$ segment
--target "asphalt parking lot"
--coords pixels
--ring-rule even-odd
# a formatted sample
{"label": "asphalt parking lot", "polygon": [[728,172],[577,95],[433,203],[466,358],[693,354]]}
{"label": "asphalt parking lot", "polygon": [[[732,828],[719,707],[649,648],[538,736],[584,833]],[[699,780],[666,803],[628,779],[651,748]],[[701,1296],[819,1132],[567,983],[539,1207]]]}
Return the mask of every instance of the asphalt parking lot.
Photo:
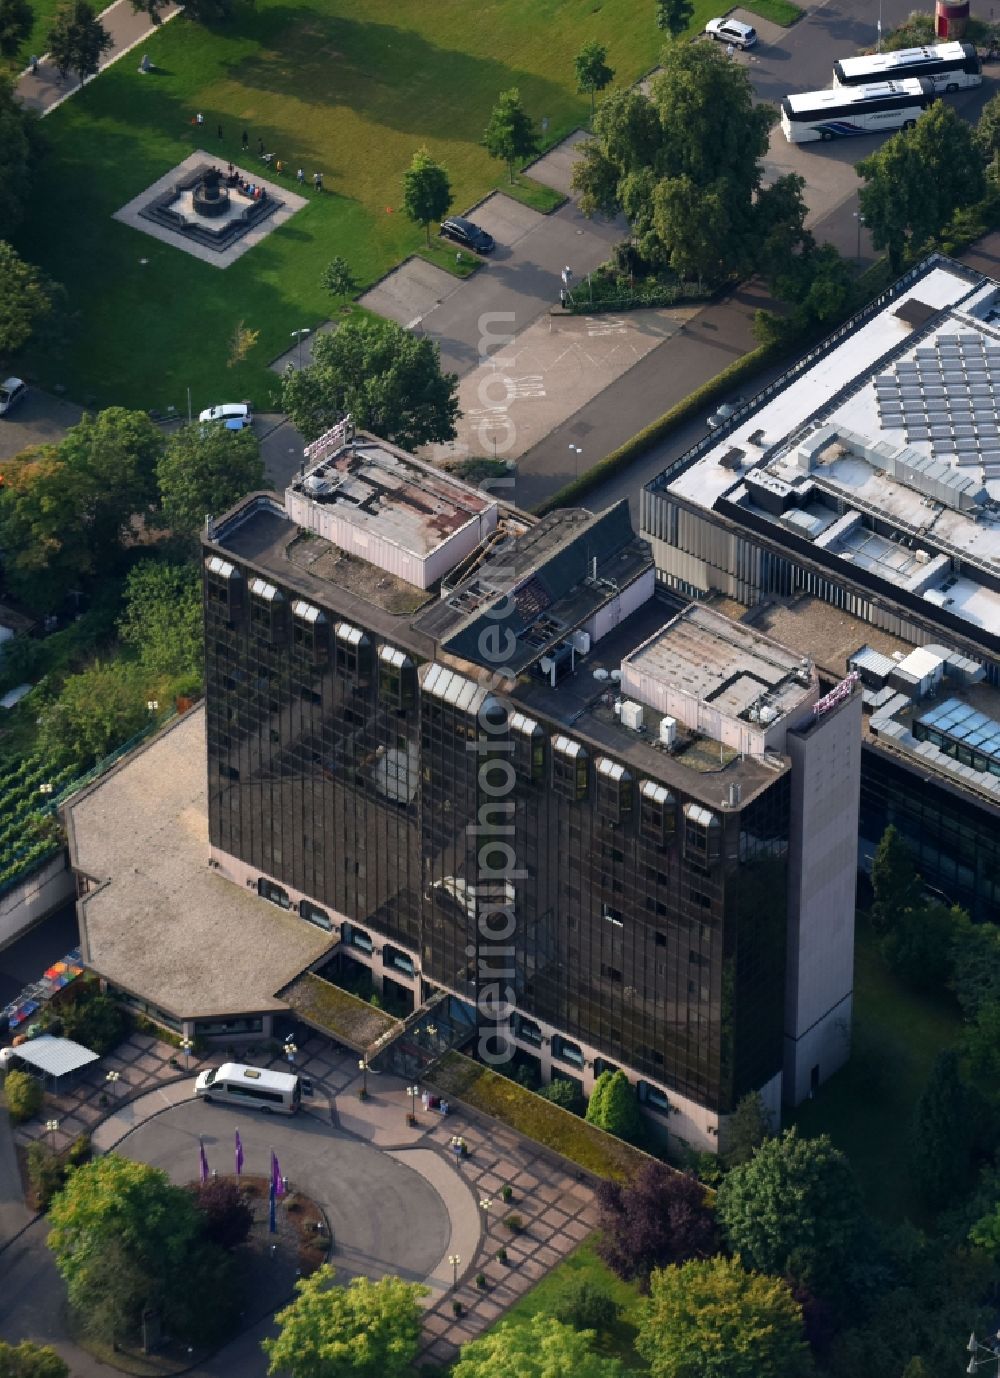
{"label": "asphalt parking lot", "polygon": [[0,418],[0,460],[11,458],[30,446],[59,443],[69,428],[77,423],[83,415],[83,409],[76,404],[35,389],[30,389],[27,396],[5,417]]}

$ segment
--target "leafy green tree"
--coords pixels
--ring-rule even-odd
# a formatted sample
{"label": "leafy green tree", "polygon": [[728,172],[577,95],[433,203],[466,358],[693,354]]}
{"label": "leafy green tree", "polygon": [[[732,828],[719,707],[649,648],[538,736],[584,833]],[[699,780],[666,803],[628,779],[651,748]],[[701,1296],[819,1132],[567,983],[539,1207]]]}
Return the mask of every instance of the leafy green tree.
{"label": "leafy green tree", "polygon": [[69,1378],[69,1367],[50,1346],[40,1346],[26,1339],[15,1346],[0,1340],[0,1378]]}
{"label": "leafy green tree", "polygon": [[234,433],[217,424],[202,426],[196,425],[184,427],[171,436],[157,465],[156,473],[164,523],[177,535],[192,540],[196,538],[208,515],[221,515],[246,494],[265,487],[265,473],[258,440],[249,429]]}
{"label": "leafy green tree", "polygon": [[0,547],[4,552],[4,570],[7,584],[30,606],[43,609],[58,606],[67,592],[88,575],[92,569],[93,554],[88,530],[79,515],[89,509],[93,496],[91,477],[72,470],[52,446],[37,446],[2,464],[3,485],[0,489]]}
{"label": "leafy green tree", "polygon": [[981,1087],[990,1098],[995,1100],[1000,1094],[1000,1000],[986,1000],[980,1005],[972,1022],[964,1026],[960,1041],[960,1049],[968,1069],[970,1083]]}
{"label": "leafy green tree", "polygon": [[626,1378],[625,1371],[619,1360],[601,1356],[593,1351],[594,1333],[589,1330],[578,1331],[541,1312],[523,1324],[503,1322],[480,1338],[464,1346],[450,1378]]}
{"label": "leafy green tree", "polygon": [[650,1378],[808,1378],[814,1369],[804,1334],[801,1310],[783,1279],[745,1271],[738,1260],[719,1256],[703,1261],[693,1261],[652,1273],[649,1298],[641,1304],[636,1350],[649,1364]]}
{"label": "leafy green tree", "polygon": [[90,1331],[110,1343],[137,1333],[143,1308],[150,1305],[157,1307],[164,1325],[176,1334],[201,1342],[232,1317],[234,1300],[233,1275],[226,1253],[202,1239],[202,1220],[188,1192],[171,1184],[163,1171],[110,1153],[76,1169],[51,1205],[48,1243],[67,1288],[70,1305]]}
{"label": "leafy green tree", "polygon": [[321,284],[325,290],[335,297],[350,297],[357,289],[358,285],[350,266],[342,256],[335,256],[326,266],[321,275]]}
{"label": "leafy green tree", "polygon": [[974,1224],[969,1233],[969,1241],[975,1246],[988,1254],[996,1261],[1000,1261],[1000,1200],[992,1212],[982,1217]]}
{"label": "leafy green tree", "polygon": [[[24,109],[15,95],[10,81],[0,78],[0,240],[6,240],[20,223],[29,191],[36,150],[37,117]],[[6,271],[5,267],[0,274],[1,280]]]}
{"label": "leafy green tree", "polygon": [[958,1058],[953,1049],[945,1049],[936,1057],[914,1112],[910,1142],[910,1168],[915,1185],[928,1205],[936,1209],[946,1206],[969,1184],[972,1147],[976,1132],[976,1108],[962,1078]]}
{"label": "leafy green tree", "polygon": [[131,0],[133,12],[137,14],[146,14],[154,26],[159,25],[162,21],[161,11],[167,8],[170,0]]}
{"label": "leafy green tree", "polygon": [[982,1006],[987,1003],[1000,1001],[1000,927],[991,923],[972,924],[967,914],[960,910],[952,910],[956,932],[951,953],[951,975],[950,982],[966,1020],[975,1021]]}
{"label": "leafy green tree", "polygon": [[43,1096],[42,1084],[37,1078],[26,1072],[15,1068],[7,1074],[4,1085],[4,1091],[9,1114],[15,1124],[21,1123],[34,1117],[41,1107]]}
{"label": "leafy green tree", "polygon": [[515,164],[519,161],[524,162],[538,152],[538,139],[533,122],[525,111],[518,88],[513,88],[501,93],[491,115],[481,142],[493,158],[506,162],[510,183],[515,181]]}
{"label": "leafy green tree", "polygon": [[[24,347],[32,336],[49,322],[55,313],[58,296],[57,290],[38,268],[22,259],[8,242],[0,240],[0,359],[15,353]],[[0,215],[5,197],[2,181],[2,152],[0,152]]]}
{"label": "leafy green tree", "polygon": [[611,94],[594,118],[594,138],[585,144],[574,172],[574,186],[581,194],[581,207],[586,214],[623,212],[629,220],[635,247],[642,260],[653,268],[671,267],[678,276],[709,278],[744,272],[755,266],[762,251],[761,230],[774,234],[774,199],[758,204],[773,109],[755,102],[746,70],[726,58],[713,44],[671,44],[664,53],[662,67],[648,96],[636,90]]}
{"label": "leafy green tree", "polygon": [[28,0],[0,0],[0,56],[7,58],[15,57],[30,33],[34,22],[34,13]]}
{"label": "leafy green tree", "polygon": [[694,5],[692,0],[656,0],[656,21],[657,27],[668,34],[674,40],[685,32],[689,26],[694,14]]}
{"label": "leafy green tree", "polygon": [[942,987],[947,981],[954,940],[955,920],[952,910],[940,903],[920,904],[901,912],[894,926],[881,940],[880,950],[886,961],[902,981],[916,990],[929,991]]}
{"label": "leafy green tree", "polygon": [[643,1144],[646,1139],[646,1131],[634,1088],[623,1070],[602,1072],[595,1083],[586,1111],[586,1121],[634,1144]]}
{"label": "leafy green tree", "polygon": [[308,440],[314,439],[349,412],[355,425],[409,449],[434,441],[447,441],[455,438],[458,412],[457,375],[441,373],[439,346],[425,337],[418,338],[390,320],[352,317],[335,332],[319,336],[313,347],[313,366],[284,374],[281,406]]}
{"label": "leafy green tree", "polygon": [[430,225],[432,221],[441,221],[445,216],[453,200],[451,184],[445,169],[438,164],[424,147],[414,153],[410,167],[403,175],[403,202],[405,211],[410,220],[424,228],[428,247],[430,246]]}
{"label": "leafy green tree", "polygon": [[849,1162],[826,1135],[804,1140],[793,1127],[778,1137],[765,1140],[750,1161],[733,1168],[719,1186],[716,1211],[731,1249],[749,1266],[776,1275],[794,1277],[827,1298],[838,1296],[849,1282],[862,1237],[863,1209],[860,1190]]}
{"label": "leafy green tree", "polygon": [[202,599],[197,566],[172,564],[150,559],[138,563],[129,574],[125,588],[125,608],[119,626],[123,640],[137,652],[141,663],[153,674],[170,678],[186,677],[196,682],[200,679],[204,652]]}
{"label": "leafy green tree", "polygon": [[590,95],[591,101],[591,120],[595,114],[596,95],[607,87],[614,78],[614,70],[607,63],[607,47],[595,39],[585,44],[575,59],[574,65],[578,91]]}
{"label": "leafy green tree", "polygon": [[887,933],[895,926],[901,916],[919,903],[921,890],[920,879],[916,872],[913,855],[907,842],[891,823],[886,829],[877,847],[873,860],[871,878],[874,896],[871,914],[873,925],[879,934]]}
{"label": "leafy green tree", "polygon": [[727,1166],[734,1167],[750,1161],[758,1149],[773,1133],[772,1121],[759,1092],[755,1090],[741,1098],[729,1120],[725,1130],[725,1147],[724,1156]]}
{"label": "leafy green tree", "polygon": [[276,1316],[279,1334],[262,1342],[269,1361],[268,1374],[288,1374],[292,1378],[405,1378],[420,1346],[422,1316],[419,1299],[428,1294],[428,1288],[389,1276],[375,1282],[363,1277],[353,1278],[346,1287],[331,1285],[335,1273],[325,1264],[309,1277],[296,1282],[297,1298]]}
{"label": "leafy green tree", "polygon": [[94,764],[140,731],[148,721],[148,680],[141,667],[122,661],[103,662],[98,659],[82,671],[67,677],[54,700],[41,711],[38,744],[56,759],[76,762],[83,766]]}
{"label": "leafy green tree", "polygon": [[85,414],[81,421],[69,430],[59,446],[59,456],[74,472],[87,476],[92,497],[85,518],[96,563],[105,567],[109,556],[131,531],[133,515],[146,513],[156,500],[156,466],[163,450],[163,435],[145,412],[112,407],[93,415]]}
{"label": "leafy green tree", "polygon": [[103,1056],[114,1050],[123,1040],[130,1030],[131,1022],[128,1014],[111,996],[98,992],[65,1007],[63,1018],[65,1034]]}
{"label": "leafy green tree", "polygon": [[57,10],[47,40],[49,53],[63,79],[72,71],[81,83],[98,72],[103,54],[112,46],[113,40],[98,18],[92,6],[85,0],[71,0]]}
{"label": "leafy green tree", "polygon": [[552,1312],[556,1320],[577,1330],[588,1330],[600,1333],[609,1331],[617,1322],[621,1309],[606,1286],[584,1274],[570,1277],[553,1299]]}
{"label": "leafy green tree", "polygon": [[866,182],[860,194],[860,206],[876,248],[886,248],[893,272],[901,271],[905,249],[921,250],[943,230],[956,210],[981,200],[985,190],[983,160],[970,125],[944,102],[936,102],[912,129],[898,131],[883,146],[857,165],[858,175]]}
{"label": "leafy green tree", "polygon": [[567,1078],[555,1077],[548,1085],[538,1088],[537,1094],[549,1101],[572,1113],[580,1114],[583,1108],[581,1091],[575,1082]]}
{"label": "leafy green tree", "polygon": [[1000,93],[996,93],[985,103],[975,127],[975,143],[986,165],[987,175],[992,183],[1000,182]]}
{"label": "leafy green tree", "polygon": [[902,1372],[901,1378],[935,1378],[923,1359],[919,1356],[914,1356],[908,1362]]}

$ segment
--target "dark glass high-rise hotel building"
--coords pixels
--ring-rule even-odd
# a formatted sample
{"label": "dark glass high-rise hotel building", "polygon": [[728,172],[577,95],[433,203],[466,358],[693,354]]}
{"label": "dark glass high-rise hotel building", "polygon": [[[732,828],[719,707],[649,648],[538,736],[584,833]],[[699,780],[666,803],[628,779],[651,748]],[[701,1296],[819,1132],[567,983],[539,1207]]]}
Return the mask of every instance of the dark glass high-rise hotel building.
{"label": "dark glass high-rise hotel building", "polygon": [[701,606],[661,602],[648,544],[634,535],[625,503],[598,514],[564,509],[536,521],[380,440],[344,431],[320,444],[285,496],[254,494],[209,527],[204,544],[209,832],[213,865],[235,883],[331,932],[342,951],[411,992],[415,1008],[439,988],[478,1008],[484,1057],[504,1048],[537,1060],[542,1076],[575,1076],[587,1091],[604,1066],[626,1069],[649,1113],[694,1147],[713,1147],[739,1097],[757,1088],[774,1107],[799,1100],[846,1059],[850,1027],[861,695],[850,681],[824,697],[811,662]]}

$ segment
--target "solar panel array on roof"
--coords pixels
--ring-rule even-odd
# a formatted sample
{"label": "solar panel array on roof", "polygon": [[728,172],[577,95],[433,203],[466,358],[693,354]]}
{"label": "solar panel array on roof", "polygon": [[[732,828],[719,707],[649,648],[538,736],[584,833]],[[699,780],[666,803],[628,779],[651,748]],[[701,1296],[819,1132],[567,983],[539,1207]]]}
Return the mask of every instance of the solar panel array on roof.
{"label": "solar panel array on roof", "polygon": [[874,382],[879,419],[884,429],[903,429],[907,442],[926,441],[934,457],[948,457],[960,467],[981,468],[985,478],[1000,477],[1000,417],[993,397],[1000,391],[1000,349],[989,345],[980,334],[970,333],[938,336],[933,343],[916,348],[913,358],[901,360],[890,373],[877,375]]}

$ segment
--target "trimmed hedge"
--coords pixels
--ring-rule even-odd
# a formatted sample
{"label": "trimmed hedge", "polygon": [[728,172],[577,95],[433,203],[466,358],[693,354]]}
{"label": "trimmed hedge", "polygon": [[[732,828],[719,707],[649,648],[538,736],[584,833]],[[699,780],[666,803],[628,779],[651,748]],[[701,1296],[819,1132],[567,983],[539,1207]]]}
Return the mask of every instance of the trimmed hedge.
{"label": "trimmed hedge", "polygon": [[584,473],[533,509],[536,515],[543,515],[555,509],[577,501],[597,485],[623,469],[663,439],[669,432],[712,403],[722,394],[767,364],[776,353],[774,346],[760,346],[741,357],[632,437]]}
{"label": "trimmed hedge", "polygon": [[445,1095],[498,1120],[600,1177],[626,1181],[649,1156],[603,1130],[599,1129],[515,1082],[454,1051],[447,1053],[426,1078],[426,1083]]}

